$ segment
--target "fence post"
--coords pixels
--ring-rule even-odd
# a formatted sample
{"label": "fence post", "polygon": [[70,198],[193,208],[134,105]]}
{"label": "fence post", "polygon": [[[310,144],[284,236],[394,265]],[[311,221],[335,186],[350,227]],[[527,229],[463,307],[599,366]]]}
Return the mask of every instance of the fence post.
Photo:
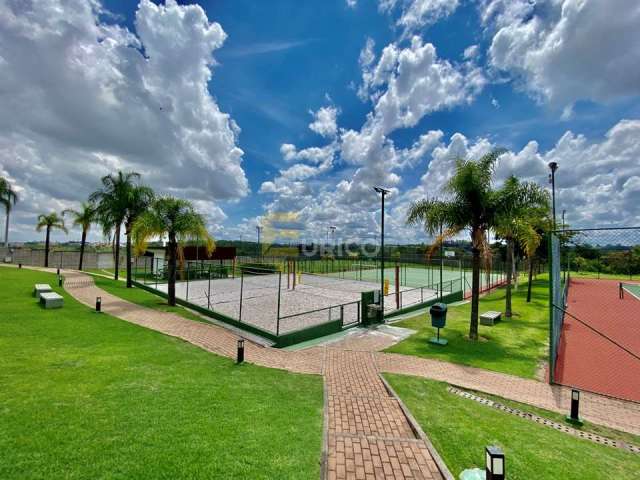
{"label": "fence post", "polygon": [[211,296],[211,264],[209,264],[208,275],[208,294],[207,299],[208,303],[207,308],[210,309],[211,309],[211,304],[210,300]]}
{"label": "fence post", "polygon": [[189,285],[189,263],[187,260],[186,265],[186,293],[185,300],[188,301]]}
{"label": "fence post", "polygon": [[279,327],[280,317],[281,295],[281,280],[282,272],[279,272],[278,285],[278,289],[277,310],[277,319],[276,332],[276,336],[279,336]]}
{"label": "fence post", "polygon": [[242,320],[242,311],[243,293],[243,289],[244,273],[243,269],[240,269],[240,274],[241,280],[240,287],[240,293],[239,314],[239,322],[243,321]]}

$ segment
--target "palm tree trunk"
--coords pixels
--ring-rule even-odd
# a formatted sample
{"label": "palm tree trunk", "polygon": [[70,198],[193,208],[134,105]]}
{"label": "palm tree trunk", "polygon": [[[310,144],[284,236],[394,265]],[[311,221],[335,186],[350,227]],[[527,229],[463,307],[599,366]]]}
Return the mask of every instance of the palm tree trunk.
{"label": "palm tree trunk", "polygon": [[505,317],[512,317],[512,291],[513,269],[513,252],[514,248],[513,243],[513,239],[507,239],[507,277],[506,294]]}
{"label": "palm tree trunk", "polygon": [[168,302],[170,306],[175,306],[176,304],[175,286],[176,282],[176,266],[177,248],[177,244],[175,234],[169,233],[168,257]]}
{"label": "palm tree trunk", "polygon": [[121,227],[118,223],[115,230],[115,236],[114,240],[115,244],[115,259],[114,257],[115,270],[114,279],[117,280],[119,279],[119,275],[120,245],[120,233]]}
{"label": "palm tree trunk", "polygon": [[87,232],[87,230],[83,228],[81,242],[80,251],[79,266],[79,270],[82,270],[83,266],[83,259],[85,247]]}
{"label": "palm tree trunk", "polygon": [[532,282],[533,278],[534,262],[532,257],[529,257],[529,268],[528,281],[527,294],[527,298],[526,302],[529,303],[531,302]]}
{"label": "palm tree trunk", "polygon": [[478,328],[479,306],[480,278],[480,248],[472,247],[472,288],[471,311],[469,338],[472,340],[478,340]]}
{"label": "palm tree trunk", "polygon": [[6,210],[5,236],[4,237],[4,245],[7,249],[9,247],[9,243],[8,238],[9,230],[10,210],[8,207]]}
{"label": "palm tree trunk", "polygon": [[45,268],[48,268],[49,264],[49,256],[50,236],[50,226],[47,226],[46,232],[45,245]]}
{"label": "palm tree trunk", "polygon": [[131,266],[132,254],[131,249],[132,251],[131,240],[131,226],[127,224],[126,229],[126,263],[127,261],[126,270],[126,288],[132,288],[132,277]]}

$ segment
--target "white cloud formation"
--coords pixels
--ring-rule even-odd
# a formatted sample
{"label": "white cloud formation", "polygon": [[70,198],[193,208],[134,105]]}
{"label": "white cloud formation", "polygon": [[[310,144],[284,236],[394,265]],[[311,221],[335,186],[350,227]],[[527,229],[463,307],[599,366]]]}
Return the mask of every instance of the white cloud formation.
{"label": "white cloud formation", "polygon": [[333,106],[319,108],[316,112],[310,111],[314,118],[314,121],[309,126],[310,129],[315,132],[324,137],[332,137],[336,135],[337,127],[337,116],[339,112],[337,108]]}
{"label": "white cloud formation", "polygon": [[[0,97],[3,107],[0,113],[0,167],[24,189],[23,200],[17,206],[14,226],[18,232],[32,232],[35,213],[72,206],[97,187],[100,176],[118,169],[134,169],[143,174],[144,181],[163,191],[196,199],[236,199],[248,194],[248,182],[241,165],[243,152],[237,145],[238,127],[228,114],[222,113],[207,87],[215,64],[211,53],[222,46],[226,36],[220,24],[209,21],[203,9],[197,5],[181,6],[170,0],[164,6],[141,0],[135,18],[136,32],[102,21],[100,4],[88,0],[0,2]],[[206,213],[221,218],[211,207]]]}
{"label": "white cloud formation", "polygon": [[374,114],[374,121],[381,123],[385,134],[399,128],[413,127],[427,114],[440,110],[471,102],[487,83],[481,70],[472,61],[456,67],[447,60],[439,58],[433,44],[423,42],[420,37],[414,36],[411,40],[410,45],[404,48],[392,43],[384,49],[377,64],[364,68],[362,92],[367,92],[375,103]]}
{"label": "white cloud formation", "polygon": [[634,0],[541,0],[535,3],[528,0],[485,0],[481,5],[481,17],[487,28],[495,31],[489,51],[490,64],[497,69],[511,73],[534,98],[563,106],[579,100],[590,100],[601,102],[640,94],[640,3]]}
{"label": "white cloud formation", "polygon": [[400,14],[396,22],[399,27],[403,28],[403,37],[426,26],[430,26],[439,20],[452,14],[459,7],[459,0],[379,0],[379,9],[384,12],[392,12],[399,4]]}

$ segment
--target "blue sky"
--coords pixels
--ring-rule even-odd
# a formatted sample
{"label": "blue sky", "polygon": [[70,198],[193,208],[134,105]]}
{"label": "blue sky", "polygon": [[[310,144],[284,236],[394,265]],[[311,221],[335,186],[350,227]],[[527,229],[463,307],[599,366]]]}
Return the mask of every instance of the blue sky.
{"label": "blue sky", "polygon": [[[440,194],[456,156],[477,156],[497,146],[511,150],[499,163],[498,183],[510,173],[546,184],[546,162],[559,161],[559,199],[574,225],[639,223],[640,177],[640,53],[640,8],[633,0],[615,0],[606,7],[598,1],[407,0],[233,1],[166,2],[105,0],[100,11],[85,0],[44,0],[27,7],[1,6],[0,68],[9,75],[2,91],[35,107],[40,115],[24,113],[24,105],[13,99],[3,121],[7,128],[0,141],[0,173],[17,184],[24,195],[15,217],[15,240],[33,238],[33,220],[38,210],[76,205],[97,185],[97,177],[115,168],[136,169],[159,191],[189,198],[206,214],[213,232],[221,238],[253,238],[256,224],[272,226],[295,218],[295,238],[320,239],[329,225],[337,226],[339,239],[367,239],[376,234],[379,211],[370,184],[386,184],[394,189],[389,209],[392,240],[415,241],[424,237],[403,223],[407,205],[419,198]],[[65,173],[64,184],[53,187],[30,173],[41,168]],[[35,58],[48,58],[34,79],[23,57],[30,48]],[[322,108],[331,117],[313,131],[310,126]],[[34,25],[52,27],[40,36],[30,35]],[[56,21],[54,12],[65,14],[66,27]],[[59,100],[65,90],[80,93]],[[361,61],[369,44],[369,61]],[[81,34],[64,35],[68,27]]]}

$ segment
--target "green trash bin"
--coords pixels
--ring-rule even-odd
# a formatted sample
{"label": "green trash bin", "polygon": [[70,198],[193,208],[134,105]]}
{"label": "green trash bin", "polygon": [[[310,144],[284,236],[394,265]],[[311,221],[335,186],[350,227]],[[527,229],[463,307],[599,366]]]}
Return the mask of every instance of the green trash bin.
{"label": "green trash bin", "polygon": [[444,328],[446,324],[446,317],[448,308],[446,304],[442,303],[436,303],[431,306],[429,311],[431,318],[431,323],[433,327],[437,328],[437,337],[433,338],[430,338],[429,342],[434,344],[441,345],[445,345],[449,342],[446,339],[440,338],[439,332],[440,328]]}

